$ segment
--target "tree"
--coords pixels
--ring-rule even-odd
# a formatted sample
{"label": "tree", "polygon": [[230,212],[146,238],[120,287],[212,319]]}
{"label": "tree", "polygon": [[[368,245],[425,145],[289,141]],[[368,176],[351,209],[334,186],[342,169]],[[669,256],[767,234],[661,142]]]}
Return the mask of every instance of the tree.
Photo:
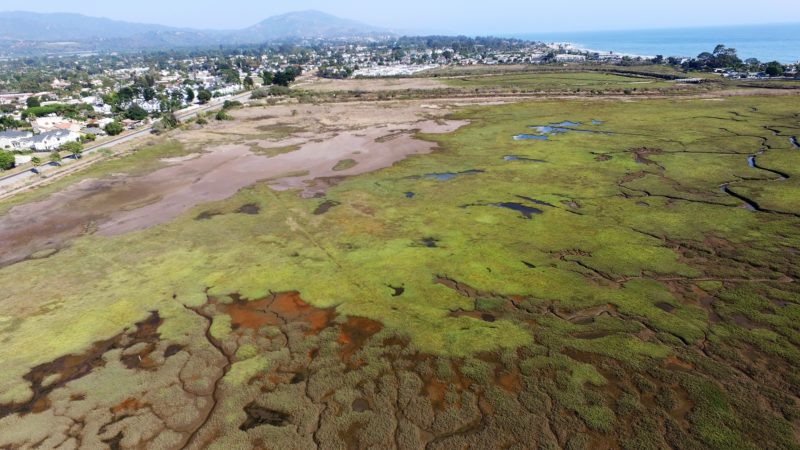
{"label": "tree", "polygon": [[707,52],[703,52],[699,54],[697,58],[698,60],[706,62],[706,61],[710,61],[715,56],[711,53]]}
{"label": "tree", "polygon": [[205,104],[209,102],[211,100],[212,96],[210,92],[204,89],[202,89],[198,92],[197,97],[198,99],[201,104]]}
{"label": "tree", "polygon": [[227,84],[236,84],[240,82],[240,76],[238,71],[233,69],[225,69],[221,71],[224,79]]}
{"label": "tree", "polygon": [[119,103],[118,96],[116,93],[107,93],[102,96],[103,103],[107,104],[108,105],[116,105]]}
{"label": "tree", "polygon": [[177,127],[179,123],[179,122],[176,116],[171,112],[170,112],[163,115],[160,122],[164,124],[167,127],[171,129]]}
{"label": "tree", "polygon": [[41,159],[37,156],[34,156],[31,160],[31,164],[32,164],[34,168],[33,171],[36,173],[38,173],[38,168],[42,163]]}
{"label": "tree", "polygon": [[76,142],[69,142],[62,145],[60,149],[63,151],[69,152],[71,155],[77,159],[79,159],[83,151],[83,146],[80,142],[74,141]]}
{"label": "tree", "polygon": [[121,134],[124,130],[124,128],[122,124],[116,121],[115,121],[106,125],[104,129],[109,136],[115,136]]}
{"label": "tree", "polygon": [[39,98],[35,96],[32,96],[27,98],[26,102],[26,106],[29,108],[37,107],[41,106],[41,103]]}
{"label": "tree", "polygon": [[187,86],[185,92],[185,96],[186,102],[191,104],[194,100],[195,98],[195,94],[192,88],[188,87]]}
{"label": "tree", "polygon": [[664,62],[664,58],[663,55],[656,55],[655,58],[653,58],[652,62],[659,65],[663,63]]}
{"label": "tree", "polygon": [[153,125],[152,132],[155,134],[159,134],[175,128],[180,124],[176,116],[171,111],[162,115],[161,119]]}
{"label": "tree", "polygon": [[710,59],[709,57],[707,64],[710,68],[734,68],[742,65],[742,61],[738,58],[736,49],[726,47],[722,44],[718,44],[715,48]]}
{"label": "tree", "polygon": [[51,162],[58,164],[62,161],[62,158],[59,151],[57,150],[53,150],[50,154],[49,158]]}
{"label": "tree", "polygon": [[143,96],[146,101],[150,101],[154,99],[156,96],[156,92],[152,87],[148,87],[143,89]]}
{"label": "tree", "polygon": [[254,86],[254,82],[253,78],[249,75],[247,75],[244,80],[243,83],[244,88],[248,90],[252,90]]}
{"label": "tree", "polygon": [[140,121],[146,119],[148,115],[147,111],[139,105],[133,104],[135,105],[131,105],[125,113],[125,117],[131,120]]}
{"label": "tree", "polygon": [[266,71],[262,71],[261,76],[263,83],[264,86],[268,86],[272,84],[273,84],[274,76],[272,72]]}
{"label": "tree", "polygon": [[288,70],[276,72],[274,75],[273,82],[274,86],[275,85],[287,87],[290,85],[289,84],[295,80],[294,72]]}
{"label": "tree", "polygon": [[759,69],[761,65],[761,62],[756,58],[748,58],[743,62],[747,65],[747,69],[751,71],[755,71]]}
{"label": "tree", "polygon": [[776,61],[773,61],[766,64],[765,68],[765,72],[768,76],[773,77],[782,76],[784,73],[784,68],[782,64]]}
{"label": "tree", "polygon": [[7,170],[11,169],[15,167],[15,155],[10,152],[0,151],[0,170]]}
{"label": "tree", "polygon": [[131,87],[124,87],[120,89],[116,95],[116,100],[121,104],[132,101],[136,94]]}

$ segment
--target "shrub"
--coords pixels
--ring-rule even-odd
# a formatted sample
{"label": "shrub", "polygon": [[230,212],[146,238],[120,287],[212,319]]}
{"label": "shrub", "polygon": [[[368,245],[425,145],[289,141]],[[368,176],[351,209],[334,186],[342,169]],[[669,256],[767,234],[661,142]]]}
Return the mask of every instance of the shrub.
{"label": "shrub", "polygon": [[137,105],[131,105],[125,113],[125,117],[132,120],[139,121],[146,119],[148,115],[147,111],[143,108]]}
{"label": "shrub", "polygon": [[259,88],[254,90],[253,90],[251,94],[251,99],[261,99],[265,98],[269,96],[269,90],[266,88]]}
{"label": "shrub", "polygon": [[290,95],[291,91],[292,90],[288,87],[284,86],[280,86],[274,85],[269,88],[269,95],[272,96],[285,96]]}
{"label": "shrub", "polygon": [[223,110],[239,108],[243,106],[241,102],[237,101],[226,100],[223,105]]}
{"label": "shrub", "polygon": [[0,170],[7,170],[11,169],[15,167],[15,157],[12,153],[5,151],[0,151]]}
{"label": "shrub", "polygon": [[211,100],[212,96],[210,92],[204,89],[203,89],[198,92],[197,97],[198,101],[202,104],[206,104],[207,103]]}
{"label": "shrub", "polygon": [[73,155],[78,155],[82,153],[83,147],[82,143],[75,141],[77,142],[70,142],[63,144],[60,148],[61,151],[66,151]]}
{"label": "shrub", "polygon": [[124,126],[120,123],[115,121],[106,125],[104,129],[110,136],[115,136],[121,134],[124,130]]}

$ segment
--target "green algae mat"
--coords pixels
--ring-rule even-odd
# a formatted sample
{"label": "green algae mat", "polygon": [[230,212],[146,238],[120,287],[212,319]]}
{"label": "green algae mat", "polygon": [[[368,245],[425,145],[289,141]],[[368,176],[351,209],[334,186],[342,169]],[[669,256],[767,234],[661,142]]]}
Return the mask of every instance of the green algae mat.
{"label": "green algae mat", "polygon": [[463,108],[452,116],[471,123],[451,134],[418,136],[439,143],[435,153],[410,158],[385,169],[339,181],[320,198],[304,199],[293,191],[276,192],[260,182],[221,202],[201,205],[169,223],[109,238],[87,233],[60,250],[0,268],[0,447],[235,448],[800,448],[800,147],[800,110],[795,96],[706,99],[548,101]]}

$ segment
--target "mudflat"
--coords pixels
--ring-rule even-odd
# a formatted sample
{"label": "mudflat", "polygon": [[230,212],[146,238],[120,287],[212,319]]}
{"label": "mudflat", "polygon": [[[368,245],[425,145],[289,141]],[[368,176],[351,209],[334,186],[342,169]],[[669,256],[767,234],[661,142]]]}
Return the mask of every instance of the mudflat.
{"label": "mudflat", "polygon": [[75,173],[5,209],[0,221],[0,447],[110,448],[796,448],[800,403],[797,313],[800,307],[800,153],[796,145],[800,124],[795,95],[767,96],[706,92],[702,98],[644,98],[478,99],[262,105],[232,110],[233,120],[185,126],[128,155],[98,163],[86,174]]}

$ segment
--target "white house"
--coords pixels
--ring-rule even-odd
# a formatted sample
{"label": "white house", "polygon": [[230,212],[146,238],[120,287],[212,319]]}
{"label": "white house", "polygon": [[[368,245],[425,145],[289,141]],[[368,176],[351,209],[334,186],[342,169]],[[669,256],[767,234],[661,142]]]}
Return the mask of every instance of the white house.
{"label": "white house", "polygon": [[95,126],[99,128],[104,128],[109,124],[115,121],[115,119],[111,118],[104,118],[97,120],[94,125]]}
{"label": "white house", "polygon": [[559,54],[557,55],[556,56],[556,61],[559,62],[582,62],[586,60],[586,58],[584,55],[564,54]]}
{"label": "white house", "polygon": [[18,166],[31,162],[33,155],[29,154],[22,154],[20,155],[16,154],[14,155],[15,159],[15,165]]}
{"label": "white house", "polygon": [[127,103],[124,106],[125,109],[129,108],[134,105],[136,105],[140,107],[149,113],[153,113],[161,111],[161,102],[157,99],[153,99],[149,101],[139,98]]}
{"label": "white house", "polygon": [[95,113],[101,114],[104,115],[110,115],[112,112],[112,107],[111,105],[103,104],[97,105],[99,104],[93,104],[92,107]]}
{"label": "white house", "polygon": [[57,149],[66,143],[80,140],[80,134],[69,130],[59,130],[61,129],[42,133],[31,138],[32,147],[34,151],[42,152],[51,151]]}
{"label": "white house", "polygon": [[49,116],[36,118],[32,123],[33,129],[38,132],[46,132],[56,130],[67,130],[77,132],[81,129],[82,125],[76,121],[55,115],[51,115]]}
{"label": "white house", "polygon": [[0,149],[17,149],[28,148],[30,145],[30,141],[33,135],[31,132],[25,131],[6,131],[4,132],[0,132]]}

